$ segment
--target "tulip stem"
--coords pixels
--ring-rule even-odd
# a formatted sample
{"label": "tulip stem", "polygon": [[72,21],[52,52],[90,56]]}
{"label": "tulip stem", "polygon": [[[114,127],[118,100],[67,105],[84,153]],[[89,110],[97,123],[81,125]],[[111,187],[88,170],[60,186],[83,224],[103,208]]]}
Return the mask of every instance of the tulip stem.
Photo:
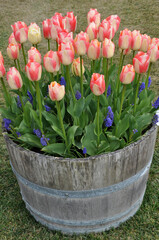
{"label": "tulip stem", "polygon": [[23,104],[22,96],[20,90],[18,91],[20,100],[22,107],[24,113],[24,102]]}
{"label": "tulip stem", "polygon": [[50,51],[50,39],[48,39],[48,51]]}
{"label": "tulip stem", "polygon": [[69,65],[66,65],[66,80],[68,85],[69,83],[69,87],[71,90],[72,96],[73,98],[74,103],[76,100],[73,89],[70,77]]}
{"label": "tulip stem", "polygon": [[58,42],[56,40],[56,51],[58,51]]}
{"label": "tulip stem", "polygon": [[139,87],[141,74],[139,74],[138,79],[136,91],[135,95],[134,108],[134,113],[135,115],[136,110],[137,96],[138,98]]}
{"label": "tulip stem", "polygon": [[64,138],[66,145],[67,148],[68,146],[68,144],[65,130],[62,117],[61,113],[60,104],[58,101],[54,101],[56,102],[56,106],[59,119],[60,123]]}
{"label": "tulip stem", "polygon": [[95,71],[95,60],[92,60],[92,66],[93,70],[92,68],[92,73],[96,72]]}
{"label": "tulip stem", "polygon": [[39,109],[39,113],[40,127],[43,134],[43,130],[42,117],[42,106],[40,92],[39,81],[35,81],[36,91],[37,106],[38,111]]}
{"label": "tulip stem", "polygon": [[120,108],[119,115],[119,120],[121,115],[123,103],[124,102],[124,98],[126,87],[125,83],[123,86],[121,100]]}
{"label": "tulip stem", "polygon": [[49,73],[51,74],[51,80],[54,81],[54,76],[53,72]]}
{"label": "tulip stem", "polygon": [[19,59],[17,59],[18,68],[21,73],[21,69]]}
{"label": "tulip stem", "polygon": [[120,73],[122,65],[122,61],[123,51],[122,49],[120,56],[119,66],[118,70],[117,81],[117,87],[116,85],[117,95],[119,93],[119,89],[120,79]]}
{"label": "tulip stem", "polygon": [[147,76],[145,86],[146,91],[148,87],[148,81],[149,77],[152,64],[152,62],[150,62],[147,74]]}
{"label": "tulip stem", "polygon": [[17,64],[15,58],[14,61],[15,67],[17,70]]}
{"label": "tulip stem", "polygon": [[23,43],[21,44],[23,56],[25,65],[27,64],[25,53]]}
{"label": "tulip stem", "polygon": [[38,49],[38,44],[35,44],[36,49]]}
{"label": "tulip stem", "polygon": [[4,83],[3,78],[0,78],[1,79],[1,83],[3,88],[3,91],[6,103],[6,106],[10,106],[11,104],[11,100],[8,92]]}
{"label": "tulip stem", "polygon": [[99,96],[97,96],[97,148],[98,148],[100,140],[99,126]]}
{"label": "tulip stem", "polygon": [[56,80],[58,83],[59,79],[59,71],[57,71],[57,78]]}
{"label": "tulip stem", "polygon": [[103,57],[103,66],[104,70],[105,84],[105,95],[107,98],[107,94],[108,82],[108,65],[109,67],[108,62],[108,58]]}
{"label": "tulip stem", "polygon": [[135,55],[135,50],[133,50],[133,59]]}
{"label": "tulip stem", "polygon": [[81,97],[83,97],[83,77],[82,64],[82,56],[80,56],[80,72],[81,74],[80,83]]}

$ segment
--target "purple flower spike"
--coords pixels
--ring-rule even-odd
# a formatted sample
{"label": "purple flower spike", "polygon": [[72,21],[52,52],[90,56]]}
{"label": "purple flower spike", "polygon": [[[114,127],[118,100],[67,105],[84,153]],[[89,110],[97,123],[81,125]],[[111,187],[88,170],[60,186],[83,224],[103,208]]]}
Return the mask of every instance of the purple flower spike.
{"label": "purple flower spike", "polygon": [[33,133],[39,138],[41,138],[42,133],[41,133],[40,129],[33,129]]}
{"label": "purple flower spike", "polygon": [[86,154],[87,152],[87,150],[85,146],[83,149],[83,154]]}
{"label": "purple flower spike", "polygon": [[42,137],[41,136],[40,141],[43,146],[47,146],[49,139],[50,138],[45,138],[45,136],[43,134]]}
{"label": "purple flower spike", "polygon": [[66,82],[64,77],[61,77],[60,80],[60,84],[66,86]]}
{"label": "purple flower spike", "polygon": [[81,94],[77,89],[75,96],[78,101],[81,97]]}

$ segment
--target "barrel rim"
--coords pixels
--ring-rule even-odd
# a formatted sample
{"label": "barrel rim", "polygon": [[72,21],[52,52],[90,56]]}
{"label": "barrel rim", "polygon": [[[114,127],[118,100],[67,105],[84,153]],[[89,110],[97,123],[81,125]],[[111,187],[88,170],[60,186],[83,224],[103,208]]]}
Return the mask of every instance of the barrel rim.
{"label": "barrel rim", "polygon": [[104,153],[97,155],[91,156],[84,158],[70,158],[56,157],[52,155],[48,155],[45,153],[38,153],[32,150],[26,149],[22,147],[13,141],[9,136],[7,132],[3,127],[2,129],[2,133],[5,140],[8,143],[19,150],[20,152],[24,152],[25,151],[35,155],[37,158],[41,156],[45,156],[45,160],[51,161],[49,160],[55,161],[53,160],[59,161],[63,161],[61,162],[67,161],[74,162],[78,161],[83,162],[87,162],[91,160],[95,160],[96,159],[106,155],[108,156],[117,155],[115,154],[120,154],[122,151],[126,151],[128,149],[134,148],[134,147],[142,142],[147,138],[154,132],[157,130],[157,125],[156,125],[154,126],[153,126],[145,133],[141,137],[138,141],[134,142],[127,146],[123,148],[112,152]]}

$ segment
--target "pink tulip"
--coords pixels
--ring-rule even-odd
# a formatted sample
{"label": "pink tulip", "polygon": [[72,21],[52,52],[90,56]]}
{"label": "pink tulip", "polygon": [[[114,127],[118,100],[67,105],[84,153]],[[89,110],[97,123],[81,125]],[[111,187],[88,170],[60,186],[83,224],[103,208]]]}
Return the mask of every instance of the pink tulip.
{"label": "pink tulip", "polygon": [[94,41],[93,39],[89,45],[87,54],[90,59],[95,60],[99,58],[100,56],[101,44],[96,38]]}
{"label": "pink tulip", "polygon": [[21,48],[21,44],[16,41],[15,38],[14,33],[12,33],[9,38],[8,41],[9,45],[11,43],[15,44],[19,46],[19,51]]}
{"label": "pink tulip", "polygon": [[88,34],[81,31],[78,35],[77,34],[74,40],[74,42],[75,52],[79,55],[85,55],[87,52],[89,45],[89,38]]}
{"label": "pink tulip", "polygon": [[140,49],[140,51],[145,52],[147,52],[149,45],[151,41],[151,40],[150,36],[149,36],[145,34],[143,35],[142,36],[142,41]]}
{"label": "pink tulip", "polygon": [[49,39],[51,39],[51,19],[47,19],[45,20],[44,20],[42,24],[43,28],[43,32],[44,38]]}
{"label": "pink tulip", "polygon": [[28,63],[30,61],[34,61],[39,63],[40,65],[41,63],[41,55],[39,51],[34,47],[30,47],[32,48],[28,51]]}
{"label": "pink tulip", "polygon": [[[78,57],[78,58],[73,60],[72,67],[72,73],[77,76],[81,77],[80,62],[80,57]],[[84,74],[85,70],[85,69],[83,65],[83,58],[82,61],[82,74]]]}
{"label": "pink tulip", "polygon": [[86,29],[86,31],[85,31],[88,35],[90,40],[96,39],[97,38],[98,30],[98,29],[97,25],[93,22],[91,22]]}
{"label": "pink tulip", "polygon": [[157,47],[157,44],[151,43],[148,48],[147,54],[148,54],[150,58],[150,62],[156,62],[159,58],[159,44]]}
{"label": "pink tulip", "polygon": [[53,52],[51,49],[50,51],[46,53],[43,59],[44,66],[45,68],[48,72],[53,72],[51,73],[59,71],[60,67],[60,60],[57,52]]}
{"label": "pink tulip", "polygon": [[26,24],[23,22],[19,21],[17,22],[13,25],[10,26],[12,27],[15,39],[18,43],[23,43],[27,41],[28,37],[28,28]]}
{"label": "pink tulip", "polygon": [[159,38],[152,38],[151,43],[157,44],[158,47],[159,45]]}
{"label": "pink tulip", "polygon": [[4,61],[3,56],[0,50],[0,63],[3,63],[4,65]]}
{"label": "pink tulip", "polygon": [[37,44],[41,42],[41,31],[39,26],[35,23],[31,23],[31,24],[28,28],[28,40],[33,44]]}
{"label": "pink tulip", "polygon": [[135,30],[131,33],[132,35],[131,49],[135,51],[140,49],[142,42],[142,34],[141,36],[140,31]]}
{"label": "pink tulip", "polygon": [[104,41],[105,38],[111,39],[113,38],[115,34],[115,30],[110,21],[107,21],[105,18],[100,25],[98,29],[98,35],[100,40],[103,41]]}
{"label": "pink tulip", "polygon": [[6,73],[4,65],[2,61],[0,61],[0,78],[2,78],[5,74]]}
{"label": "pink tulip", "polygon": [[61,63],[65,65],[68,65],[72,63],[74,58],[74,49],[72,44],[68,42],[64,43],[66,42],[62,42],[59,46],[58,52],[60,60]]}
{"label": "pink tulip", "polygon": [[117,15],[112,15],[108,17],[107,16],[106,21],[110,21],[113,28],[114,28],[115,32],[118,30],[120,24],[120,20],[121,21],[119,16]]}
{"label": "pink tulip", "polygon": [[49,95],[52,101],[58,101],[62,100],[63,96],[64,98],[65,92],[65,86],[63,85],[61,85],[55,81],[54,82],[50,82],[52,83],[48,86],[49,90]]}
{"label": "pink tulip", "polygon": [[51,37],[54,41],[55,40],[58,38],[58,33],[64,30],[64,25],[65,21],[61,13],[55,13],[55,14],[51,19]]}
{"label": "pink tulip", "polygon": [[120,49],[121,48],[122,50],[127,49],[131,47],[132,38],[131,33],[132,32],[127,29],[126,29],[120,32],[120,34],[118,44]]}
{"label": "pink tulip", "polygon": [[98,28],[99,24],[100,26],[100,17],[101,19],[100,13],[98,13],[97,9],[90,9],[90,10],[87,15],[87,21],[89,25],[91,22],[94,22]]}
{"label": "pink tulip", "polygon": [[73,37],[73,33],[72,32],[68,33],[65,29],[64,31],[58,33],[58,37],[57,41],[58,39],[58,44],[61,44],[63,42],[71,42],[73,45],[74,42]]}
{"label": "pink tulip", "polygon": [[150,61],[150,57],[148,56],[149,55],[143,52],[138,52],[134,58],[133,59],[133,64],[135,71],[136,72],[142,74],[140,73],[145,73],[147,70],[149,66]]}
{"label": "pink tulip", "polygon": [[102,53],[103,57],[108,58],[109,58],[113,57],[115,49],[115,44],[109,39],[105,38],[105,40],[103,42],[102,49]]}
{"label": "pink tulip", "polygon": [[98,73],[93,73],[92,78],[91,76],[90,86],[91,90],[93,93],[94,94],[97,96],[98,96],[104,93],[105,89],[105,84],[104,75],[102,75]]}
{"label": "pink tulip", "polygon": [[19,58],[19,46],[16,44],[12,44],[12,43],[8,45],[7,49],[7,53],[10,59],[15,60]]}
{"label": "pink tulip", "polygon": [[73,12],[67,12],[67,14],[64,18],[65,24],[65,29],[69,32],[74,32],[76,29],[77,19],[78,18],[74,16]]}
{"label": "pink tulip", "polygon": [[42,71],[42,67],[39,63],[32,61],[30,61],[25,67],[25,69],[28,79],[32,81],[39,81],[41,77]]}
{"label": "pink tulip", "polygon": [[127,64],[129,65],[123,66],[120,76],[120,81],[124,84],[129,84],[134,80],[135,74],[135,70],[133,66],[134,65]]}
{"label": "pink tulip", "polygon": [[19,72],[15,67],[11,67],[8,72],[7,75],[7,81],[10,87],[11,88],[16,90],[19,89],[23,86],[23,84],[21,76]]}

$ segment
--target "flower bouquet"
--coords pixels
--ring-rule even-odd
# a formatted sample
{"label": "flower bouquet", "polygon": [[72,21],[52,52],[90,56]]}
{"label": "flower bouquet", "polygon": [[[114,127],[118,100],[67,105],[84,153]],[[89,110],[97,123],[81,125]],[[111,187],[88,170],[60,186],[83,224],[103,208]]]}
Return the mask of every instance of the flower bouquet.
{"label": "flower bouquet", "polygon": [[[131,32],[127,29],[120,32],[118,44],[120,55],[120,59],[118,64],[113,64],[113,58],[115,49],[115,45],[113,42],[114,36],[118,29],[120,24],[120,18],[116,15],[112,15],[108,17],[101,22],[100,15],[96,9],[91,9],[87,14],[88,26],[85,31],[75,35],[77,19],[71,11],[64,17],[58,12],[50,19],[44,20],[42,24],[43,28],[43,35],[47,42],[46,53],[43,58],[38,50],[38,46],[41,40],[41,32],[40,28],[36,23],[32,23],[29,27],[23,22],[18,21],[12,27],[13,32],[9,38],[9,44],[7,48],[7,54],[14,64],[7,73],[6,78],[11,91],[6,88],[4,78],[5,72],[3,56],[0,53],[0,77],[5,100],[6,106],[1,108],[0,112],[3,118],[3,125],[10,137],[15,142],[27,149],[51,155],[73,158],[82,158],[86,157],[114,151],[122,148],[137,140],[154,124],[158,123],[158,115],[155,113],[159,106],[159,98],[154,102],[155,93],[150,89],[151,81],[150,73],[152,64],[159,58],[159,39],[155,38],[151,38],[147,34],[142,35],[139,31],[135,30]],[[28,40],[32,45],[27,58],[24,43]],[[129,64],[124,66],[124,60],[128,54],[132,54],[132,60]],[[86,54],[90,62],[90,68],[84,64]],[[25,67],[24,71],[23,63],[19,61],[19,54],[23,55]],[[54,40],[57,43],[55,48],[53,44]]]}

